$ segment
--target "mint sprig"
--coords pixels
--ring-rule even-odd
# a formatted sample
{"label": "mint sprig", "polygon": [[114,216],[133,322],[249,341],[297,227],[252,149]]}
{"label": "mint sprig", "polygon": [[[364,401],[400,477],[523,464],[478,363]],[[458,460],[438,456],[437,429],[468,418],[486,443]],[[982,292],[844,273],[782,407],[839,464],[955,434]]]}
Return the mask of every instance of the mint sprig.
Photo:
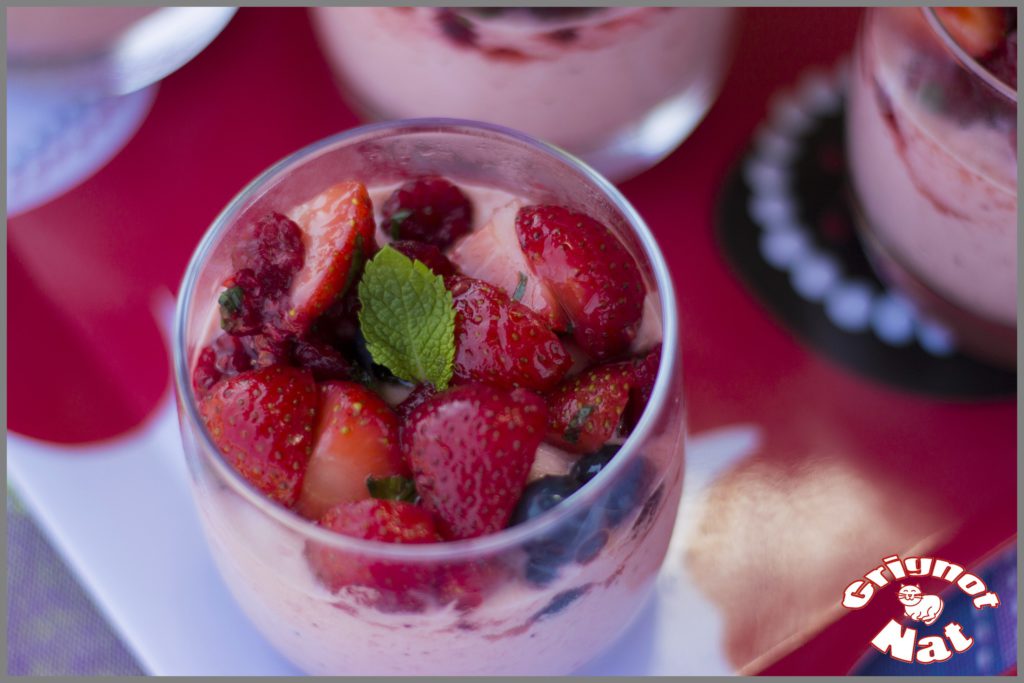
{"label": "mint sprig", "polygon": [[452,294],[445,288],[443,278],[435,274],[419,261],[412,260],[389,246],[385,246],[367,263],[358,287],[360,304],[359,323],[373,361],[388,368],[397,378],[416,383],[428,382],[441,391],[446,388],[452,376],[455,351],[454,312]]}
{"label": "mint sprig", "polygon": [[366,482],[368,491],[374,499],[392,500],[413,503],[418,502],[419,498],[414,481],[401,476],[375,477],[369,476]]}

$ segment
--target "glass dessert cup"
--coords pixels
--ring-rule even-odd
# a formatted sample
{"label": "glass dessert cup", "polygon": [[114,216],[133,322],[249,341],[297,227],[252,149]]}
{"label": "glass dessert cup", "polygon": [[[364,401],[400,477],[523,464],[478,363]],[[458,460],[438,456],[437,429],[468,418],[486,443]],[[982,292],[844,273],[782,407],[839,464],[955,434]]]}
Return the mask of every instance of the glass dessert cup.
{"label": "glass dessert cup", "polygon": [[965,352],[1002,365],[1016,365],[1017,222],[1016,90],[996,77],[956,43],[931,8],[876,8],[867,11],[858,42],[851,77],[846,123],[848,155],[861,232],[869,256],[880,276],[899,288],[923,310],[952,328]]}
{"label": "glass dessert cup", "polygon": [[648,169],[674,150],[696,127],[716,97],[728,64],[736,10],[727,8],[550,8],[542,10],[487,8],[316,8],[311,10],[321,45],[352,105],[370,121],[434,115],[489,121],[514,128],[575,154],[616,182]]}
{"label": "glass dessert cup", "polygon": [[[243,190],[213,223],[193,257],[179,297],[175,343],[175,373],[181,429],[193,492],[214,559],[237,602],[269,641],[300,668],[313,674],[564,674],[577,668],[609,645],[643,607],[667,549],[681,495],[684,423],[675,296],[663,257],[642,219],[610,183],[571,157],[513,131],[485,124],[441,118],[369,125],[325,139],[279,162]],[[334,534],[265,498],[224,461],[200,418],[191,380],[192,367],[209,331],[208,321],[242,226],[272,211],[304,202],[342,179],[358,179],[368,186],[381,186],[421,175],[442,175],[457,183],[503,190],[531,201],[556,203],[591,215],[611,229],[637,261],[648,290],[658,295],[662,352],[653,392],[639,423],[613,459],[583,488],[544,514],[489,536],[427,545],[395,545]],[[333,551],[342,562],[386,572],[395,568],[409,576],[454,577],[455,592],[438,597],[435,584],[396,595],[390,605],[368,590],[349,587],[333,594],[318,581],[305,558],[310,549]]]}
{"label": "glass dessert cup", "polygon": [[237,10],[233,7],[98,7],[12,7],[7,9],[7,59],[9,74],[23,84],[41,88],[106,95],[120,95],[138,90],[154,83],[181,67],[205,48],[222,30]]}

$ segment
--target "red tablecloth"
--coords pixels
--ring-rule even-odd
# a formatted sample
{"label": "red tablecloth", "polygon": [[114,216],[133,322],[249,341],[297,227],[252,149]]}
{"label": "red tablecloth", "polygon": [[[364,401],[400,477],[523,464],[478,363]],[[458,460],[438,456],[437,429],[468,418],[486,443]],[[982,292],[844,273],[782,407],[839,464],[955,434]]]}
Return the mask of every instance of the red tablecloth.
{"label": "red tablecloth", "polygon": [[[692,432],[737,422],[756,423],[764,432],[759,452],[712,487],[709,511],[688,560],[702,590],[725,614],[727,651],[736,666],[779,673],[845,673],[883,622],[881,607],[854,612],[833,623],[843,587],[886,555],[922,545],[967,565],[1016,532],[1015,402],[951,403],[909,394],[854,375],[803,346],[761,309],[728,268],[713,238],[713,207],[725,176],[742,152],[775,90],[793,82],[808,64],[830,65],[851,47],[860,12],[849,9],[746,9],[737,57],[720,98],[691,139],[664,163],[622,186],[662,244],[679,293],[689,424]],[[304,11],[295,9],[243,9],[218,40],[190,64],[164,81],[146,123],[122,152],[92,178],[59,199],[8,222],[9,384],[8,418],[11,430],[55,441],[80,442],[117,434],[146,417],[170,383],[167,355],[151,311],[159,290],[176,291],[189,255],[213,218],[242,186],[274,161],[296,149],[357,122],[339,95],[311,34]]]}

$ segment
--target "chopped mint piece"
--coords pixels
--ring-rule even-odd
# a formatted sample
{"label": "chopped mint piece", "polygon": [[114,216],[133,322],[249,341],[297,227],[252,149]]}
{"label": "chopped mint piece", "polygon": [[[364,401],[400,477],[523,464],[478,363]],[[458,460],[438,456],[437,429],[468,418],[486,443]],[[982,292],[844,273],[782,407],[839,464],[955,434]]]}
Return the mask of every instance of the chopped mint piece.
{"label": "chopped mint piece", "polygon": [[392,214],[390,225],[390,234],[392,239],[396,240],[400,239],[400,228],[403,222],[412,215],[412,211],[407,209],[401,209]]}
{"label": "chopped mint piece", "polygon": [[244,297],[244,291],[241,287],[236,285],[223,291],[219,297],[218,301],[221,311],[221,328],[227,330],[232,326],[232,320],[241,308]]}
{"label": "chopped mint piece", "polygon": [[399,379],[415,383],[431,382],[438,390],[446,389],[452,376],[455,351],[455,312],[451,293],[445,288],[443,278],[436,275],[420,262],[412,260],[389,246],[385,246],[367,264],[357,290],[360,302],[359,323],[369,352],[374,362],[386,367]]}
{"label": "chopped mint piece", "polygon": [[595,406],[587,404],[581,407],[573,417],[563,435],[563,438],[570,443],[576,443],[579,439],[580,433],[590,416],[595,411]]}
{"label": "chopped mint piece", "polygon": [[398,476],[391,476],[378,478],[370,476],[366,482],[367,488],[371,496],[376,499],[391,500],[413,503],[417,503],[419,498],[413,480]]}
{"label": "chopped mint piece", "polygon": [[518,274],[518,284],[513,294],[512,299],[516,301],[521,301],[524,295],[528,281],[527,277],[524,273],[520,272]]}

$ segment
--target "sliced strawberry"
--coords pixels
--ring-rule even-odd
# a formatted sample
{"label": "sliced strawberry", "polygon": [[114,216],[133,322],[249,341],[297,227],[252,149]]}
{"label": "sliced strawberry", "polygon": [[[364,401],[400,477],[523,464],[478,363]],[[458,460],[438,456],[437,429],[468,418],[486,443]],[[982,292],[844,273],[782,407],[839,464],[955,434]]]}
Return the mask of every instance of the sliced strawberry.
{"label": "sliced strawberry", "polygon": [[515,232],[515,217],[522,205],[518,202],[511,202],[496,210],[486,225],[470,234],[455,245],[449,255],[450,259],[465,275],[490,283],[543,317],[550,328],[557,331],[568,330],[568,322],[552,291],[543,280],[533,275],[532,270],[521,248]]}
{"label": "sliced strawberry", "polygon": [[[372,561],[355,553],[332,548],[320,543],[308,542],[305,551],[306,558],[319,581],[333,593],[349,586],[369,587],[377,591],[368,601],[373,605],[388,611],[403,610],[415,610],[423,606],[423,598],[416,593],[433,592],[437,574],[431,566],[384,560]],[[344,503],[329,508],[317,523],[325,529],[352,537],[389,543],[416,544],[431,543],[441,541],[433,517],[427,510],[414,504],[397,501],[370,499]]]}
{"label": "sliced strawberry", "polygon": [[291,305],[287,313],[288,323],[292,330],[300,334],[308,329],[309,325],[334,302],[359,275],[364,261],[376,251],[374,217],[370,199],[364,186],[357,182],[344,182],[330,188],[293,211],[292,217],[302,230],[305,247],[305,263],[293,279],[290,292]]}
{"label": "sliced strawberry", "polygon": [[200,411],[212,439],[227,461],[251,484],[273,500],[290,507],[297,499],[312,448],[312,429],[317,407],[316,386],[309,372],[285,366],[273,366],[246,372],[220,381],[200,403]]}
{"label": "sliced strawberry", "polygon": [[456,349],[453,375],[460,380],[485,382],[504,388],[523,387],[538,391],[545,391],[557,385],[570,369],[572,360],[562,343],[538,315],[523,305],[511,299],[498,288],[483,281],[457,276],[447,280],[456,314],[455,323]]}
{"label": "sliced strawberry", "polygon": [[382,206],[382,229],[394,240],[413,240],[427,243],[443,249],[472,229],[473,207],[471,202],[459,188],[446,179],[438,177],[423,177],[405,183],[393,192]]}
{"label": "sliced strawberry", "polygon": [[634,428],[640,419],[653,391],[660,362],[661,352],[661,345],[660,343],[642,358],[634,362],[632,375],[629,401],[625,418],[625,424],[630,431]]}
{"label": "sliced strawberry", "polygon": [[550,412],[548,441],[563,449],[579,453],[589,453],[597,450],[616,434],[630,398],[634,370],[632,362],[623,362],[596,367],[567,381],[550,395],[548,401]]}
{"label": "sliced strawberry", "polygon": [[406,240],[391,242],[391,247],[411,259],[419,261],[425,265],[435,274],[444,277],[456,274],[455,267],[436,246],[422,242]]}
{"label": "sliced strawberry", "polygon": [[403,450],[411,465],[417,489],[426,506],[437,515],[442,535],[448,539],[470,538],[498,531],[506,526],[525,485],[527,476],[547,425],[547,409],[542,399],[529,391],[517,389],[510,392],[480,384],[470,384],[457,387],[432,397],[414,409],[403,423],[401,434]]}
{"label": "sliced strawberry", "polygon": [[935,13],[954,40],[972,57],[979,58],[987,56],[1000,45],[1007,32],[1007,18],[1003,8],[987,7],[936,7]]}
{"label": "sliced strawberry", "polygon": [[366,482],[368,478],[410,474],[403,462],[398,440],[399,419],[385,402],[366,387],[351,382],[329,381],[320,386],[319,416],[314,429],[314,445],[297,507],[299,513],[311,519],[319,518],[327,509],[340,503],[362,500],[370,497]]}
{"label": "sliced strawberry", "polygon": [[602,360],[625,352],[636,334],[642,316],[645,288],[636,262],[610,230],[588,216],[555,206],[529,206],[521,209],[516,216],[516,231],[519,242],[535,274],[547,283],[572,323],[574,340],[592,358]]}

